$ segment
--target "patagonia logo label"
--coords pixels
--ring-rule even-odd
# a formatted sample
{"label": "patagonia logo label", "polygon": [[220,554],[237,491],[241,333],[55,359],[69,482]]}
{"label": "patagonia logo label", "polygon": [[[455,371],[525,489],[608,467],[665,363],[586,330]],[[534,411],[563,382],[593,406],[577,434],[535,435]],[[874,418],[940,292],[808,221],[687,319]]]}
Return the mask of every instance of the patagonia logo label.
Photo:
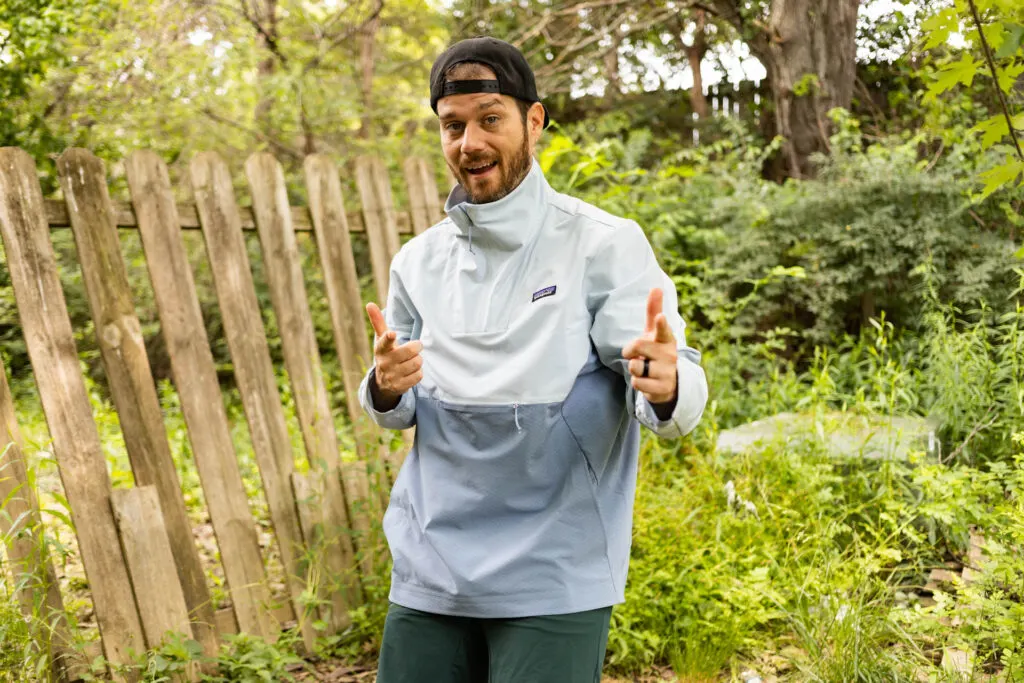
{"label": "patagonia logo label", "polygon": [[550,296],[554,295],[556,292],[556,286],[553,285],[537,291],[532,295],[532,302],[535,302],[540,299]]}

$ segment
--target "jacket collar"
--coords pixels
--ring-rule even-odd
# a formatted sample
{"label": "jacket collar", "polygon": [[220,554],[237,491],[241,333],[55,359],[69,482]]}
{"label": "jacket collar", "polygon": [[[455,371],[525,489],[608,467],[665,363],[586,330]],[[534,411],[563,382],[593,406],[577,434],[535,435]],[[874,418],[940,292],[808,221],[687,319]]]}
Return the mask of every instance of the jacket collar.
{"label": "jacket collar", "polygon": [[538,163],[534,160],[531,169],[521,183],[508,195],[496,201],[482,204],[471,204],[463,187],[459,184],[453,188],[445,204],[445,211],[457,227],[460,237],[466,237],[471,251],[475,242],[482,247],[503,250],[513,250],[529,242],[540,226],[547,211],[551,189]]}

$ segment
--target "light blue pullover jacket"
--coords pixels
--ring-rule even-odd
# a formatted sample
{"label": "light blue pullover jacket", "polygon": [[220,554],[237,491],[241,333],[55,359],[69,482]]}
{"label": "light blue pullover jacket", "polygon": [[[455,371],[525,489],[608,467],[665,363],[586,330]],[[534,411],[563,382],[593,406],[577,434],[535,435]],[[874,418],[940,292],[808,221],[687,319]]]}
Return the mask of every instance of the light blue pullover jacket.
{"label": "light blue pullover jacket", "polygon": [[[390,412],[375,411],[370,394],[371,368],[360,388],[361,404],[378,425],[389,429],[416,427],[414,444],[397,477],[383,523],[393,560],[391,601],[404,606],[433,613],[484,618],[536,616],[584,611],[622,603],[629,559],[641,423],[665,438],[687,434],[699,423],[708,395],[699,353],[686,345],[673,282],[661,269],[639,225],[552,190],[537,162],[519,187],[499,201],[475,206],[457,186],[446,203],[446,219],[405,244],[392,262],[385,319],[400,341],[421,340],[424,378]],[[643,395],[631,389],[622,348],[644,332],[647,294],[655,286],[664,289],[664,312],[678,342],[678,399],[671,419],[660,421]]]}

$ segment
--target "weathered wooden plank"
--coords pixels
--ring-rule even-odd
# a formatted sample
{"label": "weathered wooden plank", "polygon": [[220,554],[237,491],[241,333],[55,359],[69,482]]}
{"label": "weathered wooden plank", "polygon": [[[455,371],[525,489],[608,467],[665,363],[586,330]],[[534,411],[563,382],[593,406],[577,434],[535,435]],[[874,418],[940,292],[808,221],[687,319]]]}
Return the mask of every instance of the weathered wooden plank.
{"label": "weathered wooden plank", "polygon": [[82,654],[73,648],[68,622],[57,580],[42,533],[38,500],[28,477],[23,441],[17,422],[13,400],[3,363],[0,358],[0,528],[17,599],[27,622],[35,626],[46,625],[33,631],[42,652],[51,652],[51,669],[54,679],[60,683],[77,678],[87,670],[87,663]]}
{"label": "weathered wooden plank", "polygon": [[[289,211],[283,171],[276,159],[268,153],[258,153],[251,156],[246,163],[246,172],[249,182],[271,298],[281,336],[284,359],[308,458],[313,468],[328,472],[336,470],[339,459],[339,448],[301,268],[301,262]],[[337,477],[326,477],[326,525],[330,533],[339,534],[338,544],[332,543],[332,552],[348,552],[342,547],[349,542],[344,494]],[[340,616],[345,610],[343,592],[337,592],[334,613]]]}
{"label": "weathered wooden plank", "polygon": [[341,360],[348,413],[354,430],[358,454],[362,459],[380,461],[388,456],[390,435],[376,427],[361,408],[358,396],[358,388],[365,373],[373,361],[366,326],[366,315],[363,307],[345,214],[342,194],[337,168],[326,155],[310,155],[305,162],[305,171],[309,201],[323,271],[336,347]]}
{"label": "weathered wooden plank", "polygon": [[312,217],[333,326],[337,352],[341,362],[349,416],[354,423],[362,414],[357,391],[363,376],[372,363],[371,351],[366,328],[366,316],[362,303],[359,282],[337,168],[327,155],[316,154],[306,157],[304,167],[310,213]]}
{"label": "weathered wooden plank", "polygon": [[429,162],[421,157],[410,157],[405,160],[403,165],[405,178],[410,200],[410,212],[413,231],[416,235],[420,234],[443,218],[443,203],[439,201],[435,175]]}
{"label": "weathered wooden plank", "polygon": [[217,654],[218,644],[213,624],[214,610],[185,506],[180,483],[167,439],[162,412],[134,305],[107,189],[104,163],[87,150],[72,148],[62,154],[57,165],[61,185],[68,207],[89,305],[109,385],[137,485],[155,487],[185,600],[193,620],[192,633],[210,657]]}
{"label": "weathered wooden plank", "polygon": [[[147,485],[128,489],[113,490],[111,501],[120,534],[121,543],[129,570],[148,647],[157,648],[175,634],[187,637],[191,632],[189,612],[175,566],[175,559],[161,510],[162,506],[155,486]],[[198,680],[198,666],[188,670],[187,680]],[[211,626],[213,618],[211,609]]]}
{"label": "weathered wooden plank", "polygon": [[127,160],[126,171],[160,319],[182,408],[239,626],[242,631],[274,639],[279,629],[268,613],[268,592],[255,524],[250,512],[195,288],[194,280],[183,242],[166,166],[152,151],[136,151]]}
{"label": "weathered wooden plank", "polygon": [[[44,200],[47,222],[51,228],[70,228],[70,218],[65,203],[60,200]],[[117,228],[136,229],[138,225],[132,204],[124,202],[112,202]],[[178,203],[179,227],[183,229],[200,229],[201,225],[196,206],[189,203]],[[306,207],[294,206],[290,208],[295,231],[308,232],[314,230]],[[349,212],[346,217],[351,233],[365,233],[361,212]],[[239,209],[242,229],[248,231],[255,231],[256,227],[251,208],[245,207]],[[395,215],[399,233],[408,234],[413,232],[410,215],[406,212],[400,212]]]}
{"label": "weathered wooden plank", "polygon": [[303,535],[307,542],[309,565],[307,569],[317,597],[325,607],[323,617],[338,628],[347,627],[352,621],[347,609],[336,613],[337,607],[333,602],[335,593],[341,592],[348,606],[356,606],[362,603],[363,597],[355,560],[355,554],[349,529],[344,530],[349,537],[347,545],[348,555],[334,550],[341,547],[337,537],[330,539],[325,534],[327,521],[325,513],[328,508],[325,501],[327,484],[325,473],[321,471],[312,471],[308,473],[292,473],[292,484],[298,508]]}
{"label": "weathered wooden plank", "polygon": [[291,484],[294,461],[284,413],[257,299],[229,169],[224,161],[215,153],[205,152],[196,156],[190,165],[191,182],[212,270],[226,336],[277,541],[283,564],[288,575],[288,587],[296,613],[304,616],[299,621],[307,650],[312,652],[316,635],[302,602],[305,586],[299,566],[303,551],[303,540]]}
{"label": "weathered wooden plank", "polygon": [[370,485],[371,479],[367,462],[359,461],[355,462],[346,462],[341,465],[344,480],[353,494],[353,503],[349,506],[359,565],[363,574],[369,576],[373,574],[375,565],[379,558],[373,534],[373,519],[377,517],[379,496],[374,496]]}
{"label": "weathered wooden plank", "polygon": [[145,643],[118,537],[110,502],[111,485],[98,432],[91,411],[56,266],[35,165],[27,153],[14,147],[0,149],[0,226],[19,315],[79,543],[80,552],[93,597],[95,611],[107,659],[115,665],[132,663],[133,653],[143,652]]}
{"label": "weathered wooden plank", "polygon": [[[378,304],[382,307],[386,304],[390,277],[390,264],[400,248],[400,240],[394,220],[395,213],[391,189],[384,163],[378,157],[362,156],[356,159],[356,179],[360,195],[371,255],[371,261],[378,297]],[[392,474],[392,478],[396,478],[407,450],[411,448],[414,441],[414,429],[406,429],[401,434],[405,449],[389,451],[387,457]]]}
{"label": "weathered wooden plank", "polygon": [[400,245],[394,215],[390,186],[383,163],[379,158],[368,156],[360,156],[355,161],[356,180],[363,212],[363,220],[370,248],[371,262],[379,304],[382,308],[386,303],[389,284],[390,264]]}

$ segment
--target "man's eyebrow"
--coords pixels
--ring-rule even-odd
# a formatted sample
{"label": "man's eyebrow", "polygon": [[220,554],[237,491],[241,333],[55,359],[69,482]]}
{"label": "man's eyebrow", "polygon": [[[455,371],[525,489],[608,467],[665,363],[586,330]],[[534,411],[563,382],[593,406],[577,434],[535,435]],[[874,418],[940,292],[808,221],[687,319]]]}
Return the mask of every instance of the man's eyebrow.
{"label": "man's eyebrow", "polygon": [[[505,104],[499,99],[495,98],[481,103],[477,106],[477,111],[483,111],[494,108],[506,109]],[[451,111],[440,116],[440,121],[444,122],[459,118],[458,114]]]}

